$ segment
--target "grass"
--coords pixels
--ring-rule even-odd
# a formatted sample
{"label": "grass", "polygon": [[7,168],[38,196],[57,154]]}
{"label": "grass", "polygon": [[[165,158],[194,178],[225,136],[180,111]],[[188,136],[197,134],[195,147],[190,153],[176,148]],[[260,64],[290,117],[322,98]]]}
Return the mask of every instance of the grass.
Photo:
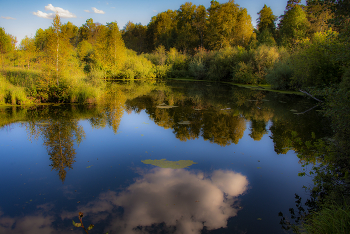
{"label": "grass", "polygon": [[345,204],[344,206],[336,205],[332,205],[323,208],[319,211],[311,214],[309,219],[303,225],[307,233],[318,234],[330,234],[328,233],[337,234],[341,234],[350,233],[350,207]]}

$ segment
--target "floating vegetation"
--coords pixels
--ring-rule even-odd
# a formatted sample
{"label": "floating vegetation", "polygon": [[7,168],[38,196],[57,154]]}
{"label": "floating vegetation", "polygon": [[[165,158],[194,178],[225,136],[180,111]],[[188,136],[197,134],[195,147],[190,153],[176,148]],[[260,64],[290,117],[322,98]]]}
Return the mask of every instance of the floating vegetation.
{"label": "floating vegetation", "polygon": [[140,161],[143,162],[145,164],[150,164],[158,167],[165,168],[179,169],[186,168],[194,164],[198,164],[197,163],[192,161],[193,160],[187,160],[171,161],[165,160],[167,159],[156,160],[146,159],[148,160],[144,160]]}
{"label": "floating vegetation", "polygon": [[35,124],[37,125],[41,125],[42,126],[49,125],[49,123],[45,122],[39,122]]}
{"label": "floating vegetation", "polygon": [[155,107],[157,108],[164,109],[168,109],[178,107],[178,106],[164,105],[159,105]]}
{"label": "floating vegetation", "polygon": [[180,121],[182,122],[178,122],[178,124],[187,125],[192,123],[189,121]]}
{"label": "floating vegetation", "polygon": [[91,168],[93,165],[89,166],[85,168]]}

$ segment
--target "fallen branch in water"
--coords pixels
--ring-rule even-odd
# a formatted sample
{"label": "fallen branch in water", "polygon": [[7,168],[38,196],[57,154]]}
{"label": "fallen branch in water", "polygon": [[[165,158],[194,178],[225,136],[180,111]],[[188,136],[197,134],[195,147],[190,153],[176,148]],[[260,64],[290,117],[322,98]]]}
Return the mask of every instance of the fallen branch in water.
{"label": "fallen branch in water", "polygon": [[324,102],[316,98],[310,94],[305,91],[301,90],[298,90],[301,92],[308,95],[309,96],[316,100],[320,102]]}
{"label": "fallen branch in water", "polygon": [[293,113],[297,115],[304,114],[309,111],[310,111],[319,105],[316,105],[311,108],[303,112],[297,113]]}

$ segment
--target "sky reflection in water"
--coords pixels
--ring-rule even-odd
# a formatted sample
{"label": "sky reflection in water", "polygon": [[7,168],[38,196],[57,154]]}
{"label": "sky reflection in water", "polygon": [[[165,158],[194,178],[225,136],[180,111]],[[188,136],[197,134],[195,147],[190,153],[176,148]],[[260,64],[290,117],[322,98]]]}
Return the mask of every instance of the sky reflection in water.
{"label": "sky reflection in water", "polygon": [[[98,106],[77,106],[45,107],[37,109],[0,109],[1,120],[9,122],[0,131],[0,173],[1,179],[0,233],[82,233],[83,230],[72,226],[71,219],[78,221],[78,212],[84,212],[84,226],[94,223],[95,227],[90,233],[178,233],[206,233],[213,229],[218,233],[258,233],[264,230],[274,233],[283,233],[279,223],[278,211],[287,212],[294,204],[294,194],[305,195],[302,185],[309,185],[311,178],[296,176],[302,169],[295,154],[287,143],[293,130],[306,140],[312,131],[318,132],[317,124],[312,125],[309,120],[318,118],[315,111],[301,117],[288,111],[305,105],[305,110],[311,105],[302,98],[279,96],[274,103],[275,94],[239,90],[224,86],[213,87],[208,91],[208,87],[199,85],[191,91],[184,89],[183,93],[162,87],[162,91],[147,90],[144,95],[131,97],[124,93],[116,92],[120,103]],[[157,160],[165,159],[169,161],[189,160],[194,161],[182,169],[163,168],[143,163],[146,159]],[[155,107],[163,102],[180,107],[169,109],[160,109]]]}

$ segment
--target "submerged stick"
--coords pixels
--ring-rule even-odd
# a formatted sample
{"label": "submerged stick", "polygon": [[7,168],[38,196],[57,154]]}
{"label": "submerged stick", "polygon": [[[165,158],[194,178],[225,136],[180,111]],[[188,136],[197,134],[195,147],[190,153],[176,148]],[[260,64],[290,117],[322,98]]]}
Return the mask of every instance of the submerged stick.
{"label": "submerged stick", "polygon": [[316,98],[310,94],[305,91],[304,91],[300,89],[299,91],[305,94],[306,94],[316,100],[320,102],[324,102]]}

